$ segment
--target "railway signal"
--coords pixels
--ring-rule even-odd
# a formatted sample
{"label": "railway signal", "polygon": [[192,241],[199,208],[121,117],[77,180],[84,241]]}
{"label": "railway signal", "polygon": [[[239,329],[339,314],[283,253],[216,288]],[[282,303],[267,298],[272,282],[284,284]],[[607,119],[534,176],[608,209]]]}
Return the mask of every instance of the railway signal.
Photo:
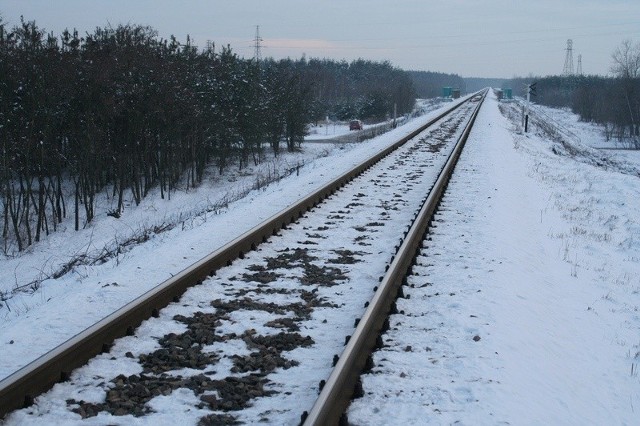
{"label": "railway signal", "polygon": [[535,82],[528,85],[528,95],[535,96],[537,96],[537,93],[536,88],[537,82]]}
{"label": "railway signal", "polygon": [[529,115],[530,97],[533,96],[537,96],[537,93],[536,88],[537,82],[534,82],[527,85],[527,97],[524,114],[524,132],[527,133],[528,131],[528,122]]}

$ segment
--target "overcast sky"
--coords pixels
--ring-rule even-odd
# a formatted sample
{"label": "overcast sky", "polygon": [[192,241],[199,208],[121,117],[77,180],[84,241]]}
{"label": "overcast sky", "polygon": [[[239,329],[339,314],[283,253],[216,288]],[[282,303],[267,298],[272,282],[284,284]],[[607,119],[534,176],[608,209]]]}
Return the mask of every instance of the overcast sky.
{"label": "overcast sky", "polygon": [[316,57],[351,60],[359,58],[390,61],[393,65],[408,70],[424,70],[455,73],[465,77],[504,77],[561,74],[564,68],[568,38],[573,40],[573,65],[577,69],[578,55],[582,55],[582,67],[585,74],[608,74],[613,50],[626,38],[640,43],[640,0],[444,0],[440,1],[418,0],[226,0],[0,0],[0,16],[11,25],[19,23],[21,14],[27,20],[35,20],[39,26],[58,34],[65,28],[76,28],[83,34],[99,27],[125,23],[151,25],[163,38],[173,34],[183,42],[188,33],[199,47],[204,47],[209,39],[219,46],[229,44],[239,56],[252,57],[257,25],[260,32],[262,57]]}

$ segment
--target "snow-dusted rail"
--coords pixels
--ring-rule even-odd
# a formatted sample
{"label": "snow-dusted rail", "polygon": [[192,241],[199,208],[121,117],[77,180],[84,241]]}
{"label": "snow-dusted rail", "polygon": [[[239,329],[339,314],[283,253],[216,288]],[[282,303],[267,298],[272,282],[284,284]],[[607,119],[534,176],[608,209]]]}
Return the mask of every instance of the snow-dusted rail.
{"label": "snow-dusted rail", "polygon": [[358,396],[361,391],[360,374],[371,362],[370,357],[377,344],[380,334],[384,329],[389,313],[395,312],[395,300],[402,295],[402,286],[408,275],[428,230],[429,225],[438,206],[487,92],[487,90],[473,98],[481,97],[439,176],[412,224],[366,310],[336,363],[335,367],[322,389],[318,398],[311,411],[303,414],[304,426],[317,426],[337,424],[348,424],[344,412],[353,396]]}
{"label": "snow-dusted rail", "polygon": [[261,224],[155,288],[25,367],[0,382],[0,417],[14,410],[31,404],[36,396],[51,388],[54,384],[67,379],[73,370],[82,365],[96,355],[107,351],[115,339],[131,334],[146,319],[158,316],[161,309],[173,301],[177,301],[186,290],[214,275],[218,269],[230,265],[234,260],[244,258],[245,254],[255,249],[264,241],[298,219],[340,188],[435,123],[459,107],[462,103],[453,106],[418,129],[385,150],[363,162],[358,166]]}

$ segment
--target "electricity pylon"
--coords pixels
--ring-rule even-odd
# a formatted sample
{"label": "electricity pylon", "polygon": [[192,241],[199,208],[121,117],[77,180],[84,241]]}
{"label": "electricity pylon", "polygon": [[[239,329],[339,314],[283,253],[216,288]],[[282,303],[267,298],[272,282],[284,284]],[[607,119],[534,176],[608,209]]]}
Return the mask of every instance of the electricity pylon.
{"label": "electricity pylon", "polygon": [[572,39],[567,39],[567,44],[565,60],[564,66],[563,75],[568,76],[570,76],[574,74],[573,62]]}

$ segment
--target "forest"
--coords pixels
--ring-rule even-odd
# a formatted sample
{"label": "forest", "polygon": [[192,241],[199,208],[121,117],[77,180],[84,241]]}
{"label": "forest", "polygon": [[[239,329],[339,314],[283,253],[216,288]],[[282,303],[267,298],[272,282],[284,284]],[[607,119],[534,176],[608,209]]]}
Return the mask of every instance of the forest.
{"label": "forest", "polygon": [[[377,122],[412,111],[416,97],[439,97],[443,86],[459,87],[464,94],[468,82],[456,75],[421,71],[404,71],[388,63],[360,59],[351,62],[312,58],[255,61],[237,56],[229,46],[197,48],[190,40],[162,39],[152,27],[135,25],[100,28],[81,37],[76,30],[55,35],[26,20],[10,29],[0,20],[0,207],[2,211],[2,253],[18,253],[57,229],[64,219],[72,217],[75,230],[88,226],[95,217],[97,195],[105,194],[115,207],[109,214],[119,218],[127,198],[138,204],[155,188],[162,199],[179,190],[188,190],[201,184],[208,172],[222,174],[230,167],[241,169],[264,160],[265,156],[300,149],[310,122],[358,118],[366,122]],[[616,77],[582,76],[538,78],[538,96],[535,101],[548,106],[569,106],[585,120],[604,124],[609,138],[638,137],[640,117],[640,83],[637,69],[629,65],[639,47],[625,43],[619,47]],[[506,82],[504,87],[514,87],[514,92],[530,80],[517,79]]]}
{"label": "forest", "polygon": [[634,139],[640,136],[638,125],[640,116],[640,78],[628,79],[620,77],[588,76],[548,76],[548,77],[529,79],[513,79],[505,87],[519,88],[520,95],[524,95],[524,87],[535,79],[537,95],[531,100],[539,104],[554,107],[569,107],[575,113],[579,115],[582,121],[591,122],[603,125],[606,138],[633,143]]}
{"label": "forest", "polygon": [[337,120],[347,120],[356,118],[371,122],[378,122],[392,117],[393,112],[399,115],[410,113],[415,106],[416,92],[411,77],[407,72],[392,66],[388,61],[376,62],[361,59],[350,62],[321,59],[306,59],[298,61],[304,82],[308,82],[311,89],[312,109],[313,120],[318,121],[328,117]]}
{"label": "forest", "polygon": [[635,44],[629,40],[625,40],[613,51],[611,71],[614,76],[582,75],[550,76],[535,78],[517,78],[503,83],[503,87],[512,87],[515,94],[525,96],[525,86],[536,80],[536,96],[531,100],[539,104],[554,107],[569,107],[584,121],[603,125],[606,139],[616,139],[629,148],[640,149],[640,43]]}
{"label": "forest", "polygon": [[479,89],[470,89],[468,88],[465,80],[458,75],[426,71],[407,71],[411,77],[418,97],[423,99],[442,96],[442,91],[443,87],[450,87],[460,89],[461,93],[468,93],[479,90],[487,86],[480,87]]}
{"label": "forest", "polygon": [[312,59],[258,61],[238,57],[229,46],[216,50],[214,43],[200,50],[187,38],[186,42],[160,38],[152,27],[134,25],[100,28],[84,36],[67,30],[56,36],[25,20],[11,29],[0,21],[0,205],[2,212],[2,247],[4,254],[21,251],[55,230],[64,219],[72,216],[75,230],[88,226],[95,216],[96,195],[102,192],[115,201],[114,218],[121,214],[126,196],[138,203],[156,187],[163,199],[178,189],[186,190],[200,184],[210,168],[221,174],[229,167],[242,167],[262,161],[266,152],[277,156],[281,149],[299,150],[309,123],[326,118],[376,120],[411,111],[416,99],[410,76],[386,62],[356,61],[351,63]]}

